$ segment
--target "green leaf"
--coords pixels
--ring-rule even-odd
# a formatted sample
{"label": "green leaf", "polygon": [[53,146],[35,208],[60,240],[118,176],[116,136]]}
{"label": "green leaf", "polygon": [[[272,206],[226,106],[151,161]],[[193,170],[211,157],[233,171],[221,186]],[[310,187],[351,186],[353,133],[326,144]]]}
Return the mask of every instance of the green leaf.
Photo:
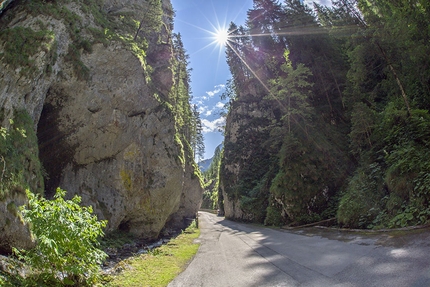
{"label": "green leaf", "polygon": [[63,282],[65,285],[69,285],[70,286],[75,284],[75,282],[70,279],[66,277],[67,278],[64,278]]}
{"label": "green leaf", "polygon": [[36,248],[28,251],[23,251],[19,250],[15,253],[21,256],[24,261],[31,267],[31,269],[44,274],[48,277],[50,282],[57,282],[61,285],[60,279],[55,275],[61,272],[65,277],[63,284],[70,285],[75,285],[79,282],[94,282],[98,279],[100,265],[107,255],[101,250],[97,248],[98,244],[98,238],[104,235],[103,229],[106,225],[106,221],[98,221],[96,216],[91,214],[91,209],[86,207],[79,206],[80,198],[76,197],[72,200],[64,200],[65,191],[58,188],[54,200],[50,200],[28,193],[29,201],[29,206],[22,209],[22,215],[25,221],[32,223],[32,231],[38,242]]}

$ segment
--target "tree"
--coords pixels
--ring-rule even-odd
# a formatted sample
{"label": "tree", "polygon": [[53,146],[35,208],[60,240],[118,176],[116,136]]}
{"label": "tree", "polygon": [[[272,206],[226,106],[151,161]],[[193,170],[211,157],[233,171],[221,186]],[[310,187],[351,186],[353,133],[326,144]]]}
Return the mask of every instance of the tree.
{"label": "tree", "polygon": [[267,98],[275,101],[284,113],[282,119],[286,121],[287,129],[288,133],[291,133],[292,122],[307,133],[306,127],[310,123],[309,119],[313,113],[312,109],[309,104],[310,89],[313,84],[308,81],[311,74],[310,70],[302,64],[298,64],[294,69],[289,58],[289,52],[285,51],[285,58],[286,62],[281,66],[281,69],[284,74],[277,78],[269,81],[271,88],[270,94]]}
{"label": "tree", "polygon": [[198,112],[197,105],[193,105],[193,120],[194,118],[193,126],[194,132],[192,133],[193,135],[191,140],[191,144],[193,148],[194,154],[194,158],[197,158],[197,162],[198,162],[204,159],[205,146],[204,143],[203,130],[202,123],[200,117],[200,113]]}
{"label": "tree", "polygon": [[212,161],[208,169],[202,173],[205,181],[202,207],[206,208],[215,209],[213,210],[219,209],[219,197],[220,199],[219,192],[220,194],[219,187],[219,175],[222,157],[223,149],[221,145],[216,147]]}
{"label": "tree", "polygon": [[227,42],[226,53],[227,62],[234,80],[238,85],[242,83],[247,79],[249,79],[250,74],[246,65],[245,56],[243,50],[249,41],[246,35],[242,26],[239,27],[231,21],[228,31],[230,41]]}
{"label": "tree", "polygon": [[188,63],[189,57],[184,48],[181,36],[179,33],[173,35],[174,67],[175,82],[171,93],[170,100],[176,121],[176,126],[183,139],[191,146],[193,154],[193,158],[199,160],[203,158],[204,154],[204,143],[202,123],[196,105],[192,106],[191,105],[192,96],[190,82],[190,75],[191,69],[188,68],[189,62]]}
{"label": "tree", "polygon": [[252,59],[251,63],[253,64],[256,71],[261,70],[263,71],[257,73],[263,81],[267,78],[272,78],[272,73],[276,73],[282,61],[282,56],[284,51],[287,47],[283,37],[281,35],[283,34],[280,26],[281,20],[284,16],[280,4],[275,0],[256,0],[254,2],[253,9],[248,11],[248,17],[247,26],[252,40],[253,52],[247,57]]}
{"label": "tree", "polygon": [[[430,3],[423,0],[334,0],[331,8],[314,4],[314,11],[298,0],[284,0],[282,4],[274,0],[255,0],[253,8],[248,11],[247,27],[230,26],[234,40],[227,51],[227,58],[233,77],[234,100],[230,103],[221,176],[223,191],[234,208],[239,208],[247,220],[262,218],[261,206],[267,203],[265,214],[267,223],[283,224],[287,221],[306,222],[337,215],[340,223],[353,227],[398,226],[425,222],[430,217],[428,190],[428,161],[419,160],[418,154],[425,155],[429,152],[426,144],[428,136],[427,120],[430,107],[430,29]],[[277,60],[286,48],[286,62]]]}

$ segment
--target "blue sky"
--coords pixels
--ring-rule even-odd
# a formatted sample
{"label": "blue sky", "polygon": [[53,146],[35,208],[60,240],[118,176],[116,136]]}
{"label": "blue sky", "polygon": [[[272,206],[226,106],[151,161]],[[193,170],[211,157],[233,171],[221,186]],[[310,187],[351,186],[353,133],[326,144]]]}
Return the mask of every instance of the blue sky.
{"label": "blue sky", "polygon": [[189,68],[192,68],[191,77],[191,84],[193,96],[193,104],[197,104],[204,129],[205,149],[204,159],[212,157],[215,149],[223,140],[222,134],[217,128],[224,125],[224,120],[220,114],[223,108],[225,101],[221,101],[220,97],[224,90],[224,85],[231,76],[225,57],[225,48],[215,43],[214,34],[217,29],[227,28],[232,21],[239,25],[244,25],[247,11],[252,7],[253,0],[172,0],[172,4],[176,14],[174,25],[176,33],[181,33],[185,48],[190,57],[190,63]]}
{"label": "blue sky", "polygon": [[[213,35],[217,29],[228,28],[230,21],[238,25],[244,25],[246,20],[247,11],[252,8],[253,0],[171,0],[176,15],[174,24],[176,33],[180,33],[186,50],[190,57],[190,61],[189,68],[192,68],[191,77],[191,84],[193,96],[193,104],[197,104],[204,129],[203,131],[205,142],[205,159],[212,157],[215,149],[223,140],[223,134],[217,130],[219,127],[224,125],[224,120],[220,114],[226,101],[221,101],[220,97],[224,90],[224,85],[231,76],[225,57],[225,48],[217,44]],[[329,0],[318,0],[314,2],[319,2],[323,4],[329,4]],[[305,3],[312,3],[312,1],[306,0]]]}

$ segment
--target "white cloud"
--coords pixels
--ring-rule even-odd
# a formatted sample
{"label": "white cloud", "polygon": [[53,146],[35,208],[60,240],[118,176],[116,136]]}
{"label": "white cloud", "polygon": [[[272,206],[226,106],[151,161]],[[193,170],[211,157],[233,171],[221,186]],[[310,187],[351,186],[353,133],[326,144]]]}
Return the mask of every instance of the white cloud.
{"label": "white cloud", "polygon": [[208,110],[210,111],[206,111],[205,116],[210,116],[212,113],[212,111]]}
{"label": "white cloud", "polygon": [[202,119],[203,131],[203,133],[214,132],[220,131],[219,130],[220,128],[225,125],[225,119],[226,118],[222,117],[211,121],[210,121],[206,119]]}
{"label": "white cloud", "polygon": [[198,110],[199,114],[203,114],[204,113],[208,110],[208,106],[199,106],[197,112]]}
{"label": "white cloud", "polygon": [[304,0],[303,2],[310,7],[313,8],[313,4],[314,2],[320,5],[327,6],[331,7],[331,0]]}
{"label": "white cloud", "polygon": [[221,92],[225,87],[225,85],[223,84],[219,84],[214,87],[214,90],[210,91],[207,91],[206,93],[209,97],[213,97],[215,95]]}
{"label": "white cloud", "polygon": [[220,109],[224,108],[225,104],[221,102],[218,102],[215,106],[215,107]]}

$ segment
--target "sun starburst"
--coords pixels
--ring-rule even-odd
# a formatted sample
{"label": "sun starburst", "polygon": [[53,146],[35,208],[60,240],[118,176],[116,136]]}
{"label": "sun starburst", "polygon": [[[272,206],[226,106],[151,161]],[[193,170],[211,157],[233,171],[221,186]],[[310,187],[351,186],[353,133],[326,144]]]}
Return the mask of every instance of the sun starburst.
{"label": "sun starburst", "polygon": [[225,28],[217,28],[216,27],[215,32],[212,32],[214,38],[214,42],[220,46],[224,46],[226,45],[228,40],[229,40],[229,34],[227,29]]}

